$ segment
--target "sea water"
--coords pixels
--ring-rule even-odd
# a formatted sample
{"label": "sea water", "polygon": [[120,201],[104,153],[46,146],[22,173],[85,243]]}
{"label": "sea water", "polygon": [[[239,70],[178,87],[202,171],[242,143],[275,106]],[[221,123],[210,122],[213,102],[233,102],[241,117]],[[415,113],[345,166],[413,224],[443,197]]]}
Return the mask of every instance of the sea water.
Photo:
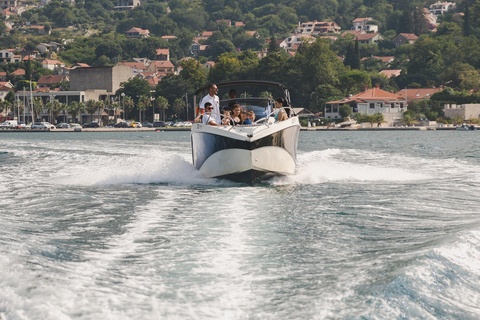
{"label": "sea water", "polygon": [[0,133],[0,319],[371,319],[479,319],[480,312],[480,133],[462,131],[403,131],[357,132],[300,132],[297,172],[294,176],[279,178],[251,187],[233,182],[203,178],[191,165],[189,132],[65,133]]}

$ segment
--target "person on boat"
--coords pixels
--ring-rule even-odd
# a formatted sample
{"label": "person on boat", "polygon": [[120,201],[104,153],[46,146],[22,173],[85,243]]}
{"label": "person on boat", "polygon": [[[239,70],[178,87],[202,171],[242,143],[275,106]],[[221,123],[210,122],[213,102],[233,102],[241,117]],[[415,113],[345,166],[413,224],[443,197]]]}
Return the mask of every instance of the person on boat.
{"label": "person on boat", "polygon": [[242,119],[242,124],[245,125],[250,125],[254,123],[249,119],[248,114],[246,111],[243,111],[241,115]]}
{"label": "person on boat", "polygon": [[251,111],[248,111],[248,117],[252,123],[254,123],[256,115],[255,117],[255,114],[253,110],[249,110]]}
{"label": "person on boat", "polygon": [[204,97],[201,102],[199,106],[199,107],[203,113],[205,110],[205,105],[208,101],[209,102],[213,108],[213,112],[211,113],[211,117],[215,119],[215,123],[221,123],[220,107],[220,103],[219,98],[216,94],[218,90],[217,86],[215,84],[211,84],[208,86],[209,92],[209,94]]}
{"label": "person on boat", "polygon": [[222,124],[225,125],[233,125],[233,121],[231,119],[231,111],[228,109],[224,109],[223,114]]}
{"label": "person on boat", "polygon": [[205,124],[213,126],[218,126],[218,124],[216,123],[214,115],[212,113],[214,108],[210,102],[206,102],[204,106],[205,107],[205,111],[203,115],[202,123]]}
{"label": "person on boat", "polygon": [[241,118],[242,108],[239,104],[235,104],[232,108],[232,118],[235,124],[237,125],[241,124]]}
{"label": "person on boat", "polygon": [[284,99],[280,97],[276,99],[275,100],[275,115],[274,117],[276,122],[278,122],[286,120],[288,117],[286,112],[285,109],[282,109],[286,104]]}
{"label": "person on boat", "polygon": [[233,89],[232,88],[229,92],[228,97],[229,100],[228,103],[223,106],[223,110],[230,110],[232,109],[234,104],[236,104],[236,91]]}

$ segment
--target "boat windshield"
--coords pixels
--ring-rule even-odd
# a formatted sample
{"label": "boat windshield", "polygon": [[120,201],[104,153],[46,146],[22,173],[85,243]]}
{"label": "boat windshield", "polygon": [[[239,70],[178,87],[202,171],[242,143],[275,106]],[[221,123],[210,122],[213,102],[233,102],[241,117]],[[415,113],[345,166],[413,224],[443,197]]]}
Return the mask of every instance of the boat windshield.
{"label": "boat windshield", "polygon": [[245,98],[225,99],[220,101],[221,110],[230,109],[236,104],[240,105],[244,111],[253,111],[255,114],[255,119],[256,121],[265,117],[272,112],[273,108],[273,99],[269,98],[261,98],[255,97],[257,98]]}

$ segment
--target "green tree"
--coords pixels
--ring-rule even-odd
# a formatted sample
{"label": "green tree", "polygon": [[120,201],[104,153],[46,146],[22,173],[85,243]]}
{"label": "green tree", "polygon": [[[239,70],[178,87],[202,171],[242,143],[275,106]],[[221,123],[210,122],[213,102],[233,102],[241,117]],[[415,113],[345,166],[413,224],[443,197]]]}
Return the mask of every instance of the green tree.
{"label": "green tree", "polygon": [[86,106],[86,110],[90,115],[90,120],[92,123],[93,119],[93,115],[97,110],[96,100],[91,99],[87,101]]}
{"label": "green tree", "polygon": [[205,84],[206,80],[206,76],[204,72],[202,72],[200,63],[194,59],[189,59],[180,63],[182,69],[179,75],[186,81],[191,84],[195,88],[199,88]]}
{"label": "green tree", "polygon": [[162,112],[162,121],[165,121],[165,110],[168,109],[169,105],[168,101],[165,97],[161,96],[157,96],[156,100],[157,104],[160,108]]}
{"label": "green tree", "polygon": [[125,92],[125,95],[133,98],[135,102],[138,102],[138,98],[143,95],[149,95],[151,88],[149,83],[147,80],[136,77],[132,77],[127,81],[119,83],[121,87],[117,90],[116,95],[120,95]]}
{"label": "green tree", "polygon": [[366,72],[358,70],[350,70],[340,75],[339,78],[340,83],[339,84],[342,89],[343,87],[345,91],[345,95],[352,93],[357,93],[361,91],[365,86],[370,87],[372,86],[370,76]]}
{"label": "green tree", "polygon": [[403,115],[402,119],[402,123],[408,126],[412,126],[413,124],[418,123],[414,114],[407,112],[406,111]]}
{"label": "green tree", "polygon": [[41,98],[38,97],[34,97],[36,98],[33,98],[33,113],[34,111],[33,120],[34,118],[33,122],[37,122],[35,121],[40,117],[38,117],[39,115],[45,108],[44,104]]}
{"label": "green tree", "polygon": [[242,63],[238,60],[235,54],[229,53],[221,55],[215,65],[210,71],[208,78],[209,78],[209,82],[217,82],[231,80],[237,80],[237,77],[241,71],[242,67]]}
{"label": "green tree", "polygon": [[185,108],[185,102],[182,100],[184,99],[176,98],[173,105],[173,111],[176,116],[176,119],[180,119],[180,116],[183,112]]}

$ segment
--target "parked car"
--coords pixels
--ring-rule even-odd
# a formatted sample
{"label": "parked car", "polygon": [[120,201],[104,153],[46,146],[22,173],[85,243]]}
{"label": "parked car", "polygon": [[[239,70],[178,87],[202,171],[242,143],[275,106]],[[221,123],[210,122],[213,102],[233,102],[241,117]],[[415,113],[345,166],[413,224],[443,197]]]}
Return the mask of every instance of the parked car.
{"label": "parked car", "polygon": [[70,128],[69,124],[67,123],[62,123],[58,125],[57,126],[58,129],[63,129]]}
{"label": "parked car", "polygon": [[15,128],[18,129],[25,129],[27,127],[24,122],[20,121],[19,121]]}
{"label": "parked car", "polygon": [[100,126],[98,122],[89,122],[91,123],[84,124],[83,127],[84,128],[99,128]]}
{"label": "parked car", "polygon": [[56,129],[55,125],[52,124],[48,122],[40,122],[45,125],[46,128],[51,129]]}
{"label": "parked car", "polygon": [[180,127],[184,126],[183,123],[184,122],[177,122],[172,125],[174,127]]}
{"label": "parked car", "polygon": [[164,127],[166,126],[165,122],[161,121],[155,121],[157,122],[153,122],[153,127]]}
{"label": "parked car", "polygon": [[47,129],[47,126],[42,122],[34,122],[36,123],[32,123],[30,127],[32,129]]}
{"label": "parked car", "polygon": [[112,127],[117,128],[127,128],[129,127],[128,123],[124,122],[121,122],[117,123]]}
{"label": "parked car", "polygon": [[136,123],[133,121],[129,121],[125,122],[127,123],[129,127],[134,127],[132,128],[136,127]]}
{"label": "parked car", "polygon": [[82,128],[82,126],[80,124],[76,123],[71,123],[69,124],[70,128],[76,129],[77,128]]}
{"label": "parked car", "polygon": [[142,122],[142,127],[148,128],[152,128],[153,126],[153,124],[148,122],[144,122],[143,124]]}
{"label": "parked car", "polygon": [[0,127],[5,128],[15,128],[17,125],[18,124],[16,120],[8,120],[0,124]]}
{"label": "parked car", "polygon": [[185,121],[184,124],[185,127],[191,127],[193,123],[190,121]]}
{"label": "parked car", "polygon": [[135,122],[135,127],[138,128],[142,128],[142,124],[139,122]]}
{"label": "parked car", "polygon": [[176,122],[170,121],[169,121],[165,123],[165,126],[173,126],[175,123]]}

